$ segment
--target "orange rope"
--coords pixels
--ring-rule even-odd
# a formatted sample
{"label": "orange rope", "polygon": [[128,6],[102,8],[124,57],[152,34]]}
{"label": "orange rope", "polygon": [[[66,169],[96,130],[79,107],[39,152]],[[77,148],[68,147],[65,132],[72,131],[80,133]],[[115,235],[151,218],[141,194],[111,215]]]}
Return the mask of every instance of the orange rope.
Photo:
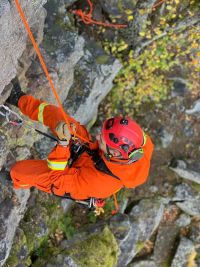
{"label": "orange rope", "polygon": [[106,23],[99,21],[93,20],[92,17],[93,9],[93,5],[90,0],[87,0],[90,8],[88,13],[87,14],[83,11],[81,9],[75,10],[74,9],[73,13],[80,17],[85,24],[93,24],[100,25],[106,27],[123,28],[127,27],[127,25],[123,24],[116,24]]}
{"label": "orange rope", "polygon": [[26,29],[33,45],[38,56],[42,67],[44,71],[49,82],[51,88],[57,100],[63,116],[65,120],[72,135],[73,135],[76,137],[77,137],[83,141],[90,142],[90,141],[77,134],[74,133],[69,124],[67,115],[64,110],[62,106],[61,102],[55,88],[45,63],[41,54],[38,46],[34,38],[30,28],[23,11],[20,5],[18,0],[15,0],[15,3],[18,11],[20,15]]}
{"label": "orange rope", "polygon": [[118,201],[117,200],[116,193],[113,194],[113,195],[115,206],[115,210],[112,211],[112,215],[116,214],[119,210]]}

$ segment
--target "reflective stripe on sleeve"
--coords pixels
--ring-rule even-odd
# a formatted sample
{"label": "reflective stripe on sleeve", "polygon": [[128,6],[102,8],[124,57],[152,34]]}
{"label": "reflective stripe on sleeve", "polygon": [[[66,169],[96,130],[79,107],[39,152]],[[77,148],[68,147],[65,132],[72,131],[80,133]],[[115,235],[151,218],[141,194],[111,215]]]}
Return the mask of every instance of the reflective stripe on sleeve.
{"label": "reflective stripe on sleeve", "polygon": [[20,185],[20,187],[30,187],[30,185],[28,184],[22,184],[24,185]]}
{"label": "reflective stripe on sleeve", "polygon": [[64,170],[67,165],[68,161],[61,162],[51,161],[48,159],[47,160],[47,164],[50,169],[55,170]]}
{"label": "reflective stripe on sleeve", "polygon": [[45,106],[49,105],[46,103],[41,103],[39,106],[38,117],[38,121],[42,123],[43,123],[43,114]]}

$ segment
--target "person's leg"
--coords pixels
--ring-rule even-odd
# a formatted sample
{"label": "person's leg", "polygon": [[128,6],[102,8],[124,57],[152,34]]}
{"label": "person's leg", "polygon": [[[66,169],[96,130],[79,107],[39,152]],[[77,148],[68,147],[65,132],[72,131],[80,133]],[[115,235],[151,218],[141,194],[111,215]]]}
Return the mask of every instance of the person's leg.
{"label": "person's leg", "polygon": [[46,161],[42,160],[24,160],[16,163],[11,169],[10,174],[13,181],[14,188],[19,189],[17,188],[22,188],[26,189],[31,187],[34,186],[43,191],[48,192],[46,193],[51,193],[51,179],[49,178],[49,174],[51,170],[48,167]]}

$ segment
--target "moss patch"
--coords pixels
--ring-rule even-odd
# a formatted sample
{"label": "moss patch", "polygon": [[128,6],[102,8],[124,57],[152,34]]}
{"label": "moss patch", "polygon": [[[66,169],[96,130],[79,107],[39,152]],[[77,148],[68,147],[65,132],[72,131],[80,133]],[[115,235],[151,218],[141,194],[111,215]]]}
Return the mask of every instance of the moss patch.
{"label": "moss patch", "polygon": [[17,264],[21,263],[25,265],[23,266],[28,266],[31,264],[31,260],[29,256],[28,255],[29,251],[28,250],[26,237],[24,233],[21,229],[17,229],[14,242],[12,246],[12,249],[8,259],[7,260],[5,264],[5,267],[10,267],[17,266]]}
{"label": "moss patch", "polygon": [[105,227],[102,232],[101,235],[97,235],[97,234],[92,236],[87,240],[80,243],[74,248],[68,251],[69,255],[73,258],[76,263],[82,267],[112,267],[116,265],[119,252],[119,249],[116,240],[111,232],[108,227]]}
{"label": "moss patch", "polygon": [[98,56],[96,59],[96,63],[101,64],[107,64],[110,58],[110,56],[109,56],[105,54],[105,55]]}

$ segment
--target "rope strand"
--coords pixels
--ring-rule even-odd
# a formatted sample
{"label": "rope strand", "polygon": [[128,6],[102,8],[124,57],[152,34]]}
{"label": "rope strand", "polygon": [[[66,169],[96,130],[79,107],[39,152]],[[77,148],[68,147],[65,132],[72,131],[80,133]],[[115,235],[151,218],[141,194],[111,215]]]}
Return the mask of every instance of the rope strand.
{"label": "rope strand", "polygon": [[120,28],[124,28],[128,26],[124,24],[118,24],[106,23],[92,19],[93,7],[93,5],[91,1],[89,0],[87,0],[89,7],[89,11],[90,12],[86,13],[82,10],[81,9],[75,10],[72,12],[76,15],[80,17],[82,21],[86,24],[94,24],[106,27]]}
{"label": "rope strand", "polygon": [[42,67],[45,73],[48,80],[50,86],[52,90],[60,108],[65,121],[67,124],[71,134],[85,142],[91,143],[91,141],[87,139],[86,139],[79,135],[74,133],[74,131],[72,130],[68,121],[68,119],[67,115],[64,110],[61,102],[55,88],[45,63],[38,46],[35,40],[30,28],[23,11],[20,5],[18,0],[15,0],[15,3],[20,16],[23,22],[29,36],[35,50],[37,54],[40,61]]}

